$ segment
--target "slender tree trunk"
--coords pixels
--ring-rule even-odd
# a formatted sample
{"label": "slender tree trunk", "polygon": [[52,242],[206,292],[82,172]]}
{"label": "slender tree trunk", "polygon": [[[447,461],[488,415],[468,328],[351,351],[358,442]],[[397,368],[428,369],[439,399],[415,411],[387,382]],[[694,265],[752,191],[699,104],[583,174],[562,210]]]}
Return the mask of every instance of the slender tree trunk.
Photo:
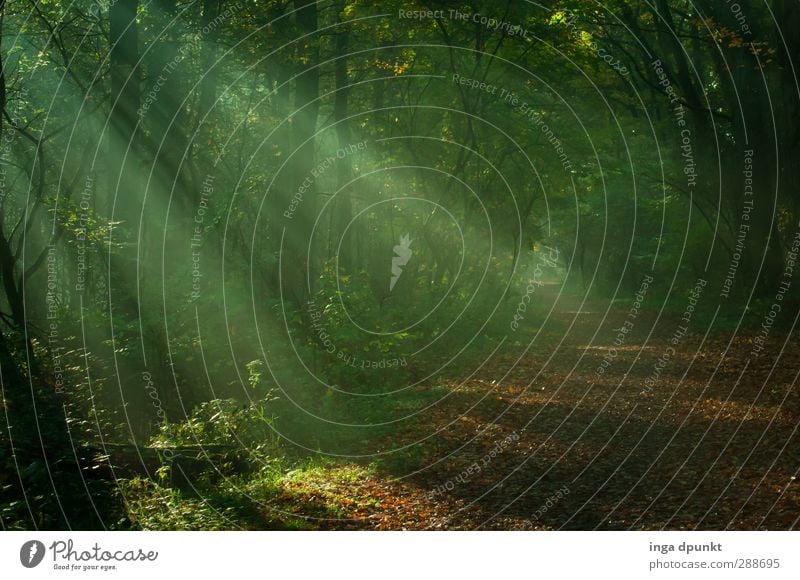
{"label": "slender tree trunk", "polygon": [[141,265],[148,260],[139,261],[142,239],[139,234],[145,217],[141,176],[144,169],[137,126],[140,106],[138,31],[136,19],[139,0],[116,0],[109,9],[110,41],[111,108],[109,125],[108,188],[110,215],[113,221],[122,223],[122,230],[115,227],[112,233],[112,242],[125,245],[115,251],[110,264],[109,307],[117,351],[128,353],[117,356],[115,363],[124,407],[134,438],[147,436],[146,415],[149,409],[141,376],[143,360],[147,353],[141,351],[141,339],[126,325],[149,314],[146,304],[140,304],[137,289]]}
{"label": "slender tree trunk", "polygon": [[110,36],[111,89],[112,103],[109,142],[109,192],[112,198],[109,202],[109,208],[113,206],[116,197],[116,207],[113,218],[125,221],[125,226],[130,229],[137,225],[140,206],[139,191],[134,185],[139,171],[134,144],[137,122],[137,111],[140,103],[138,69],[138,34],[136,20],[139,0],[118,0],[111,5],[109,12]]}
{"label": "slender tree trunk", "polygon": [[315,276],[314,252],[310,244],[316,209],[316,189],[312,172],[316,164],[314,132],[315,133],[319,107],[319,97],[318,42],[313,36],[317,29],[317,3],[313,0],[295,0],[298,35],[306,37],[298,49],[298,61],[303,69],[296,77],[294,106],[292,122],[292,160],[291,174],[293,183],[292,194],[302,192],[302,200],[291,223],[287,225],[288,249],[283,256],[285,273],[284,297],[289,297],[299,304],[305,304],[310,291],[309,282],[313,283]]}
{"label": "slender tree trunk", "polygon": [[[349,155],[345,155],[342,159],[337,159],[337,186],[336,201],[333,207],[335,212],[334,226],[329,234],[333,242],[333,248],[340,248],[339,266],[347,272],[352,272],[354,268],[354,254],[353,241],[356,235],[355,230],[351,228],[346,239],[340,239],[352,218],[352,201],[349,190],[343,187],[353,178],[352,165]],[[348,60],[346,55],[349,49],[349,32],[339,25],[336,36],[335,82],[337,91],[335,95],[334,110],[337,138],[340,149],[350,144],[351,134],[348,122],[344,120],[348,115],[349,80],[347,72]],[[343,2],[337,2],[337,19],[341,23],[341,12],[344,7]],[[356,228],[356,223],[351,225]]]}

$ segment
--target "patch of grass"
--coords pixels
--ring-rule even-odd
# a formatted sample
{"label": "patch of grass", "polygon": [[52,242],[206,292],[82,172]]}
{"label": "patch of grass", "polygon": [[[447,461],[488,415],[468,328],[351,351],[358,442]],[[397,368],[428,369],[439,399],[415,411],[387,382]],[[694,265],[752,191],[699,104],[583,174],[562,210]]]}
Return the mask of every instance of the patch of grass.
{"label": "patch of grass", "polygon": [[212,505],[208,499],[188,498],[179,490],[163,486],[146,478],[136,478],[122,482],[122,493],[125,499],[129,519],[134,526],[146,530],[233,530],[242,528],[237,522],[237,510],[232,506],[225,507]]}
{"label": "patch of grass", "polygon": [[375,500],[364,494],[364,485],[374,476],[375,470],[374,466],[366,467],[355,465],[340,465],[317,461],[301,468],[290,471],[280,482],[279,486],[285,497],[289,497],[294,502],[299,502],[317,512],[321,508],[338,518],[348,518],[353,516],[355,512],[375,507]]}
{"label": "patch of grass", "polygon": [[367,484],[375,474],[375,468],[348,464],[344,465],[319,459],[306,461],[281,471],[273,464],[251,474],[239,475],[213,485],[204,485],[202,476],[197,482],[197,493],[188,493],[145,478],[136,478],[122,482],[122,492],[126,501],[128,516],[135,528],[153,530],[320,529],[332,521],[354,518],[356,514],[376,507],[376,502],[366,494]]}

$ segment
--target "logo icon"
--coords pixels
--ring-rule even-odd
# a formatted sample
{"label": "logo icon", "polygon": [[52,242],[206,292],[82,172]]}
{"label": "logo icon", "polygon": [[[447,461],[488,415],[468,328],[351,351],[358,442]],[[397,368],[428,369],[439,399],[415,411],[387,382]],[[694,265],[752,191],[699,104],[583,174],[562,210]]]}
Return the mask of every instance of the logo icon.
{"label": "logo icon", "polygon": [[399,244],[394,246],[393,250],[396,256],[392,258],[391,276],[390,283],[390,292],[392,291],[402,273],[402,267],[408,263],[414,252],[410,248],[411,240],[408,234],[404,234],[399,240]]}
{"label": "logo icon", "polygon": [[23,566],[27,568],[33,568],[39,565],[45,556],[45,547],[43,543],[37,540],[30,540],[23,544],[20,550],[20,560]]}

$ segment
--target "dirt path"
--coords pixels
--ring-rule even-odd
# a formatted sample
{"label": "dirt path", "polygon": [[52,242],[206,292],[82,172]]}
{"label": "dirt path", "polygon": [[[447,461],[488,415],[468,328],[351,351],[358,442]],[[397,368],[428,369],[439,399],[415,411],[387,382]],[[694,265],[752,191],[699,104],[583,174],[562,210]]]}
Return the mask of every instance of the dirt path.
{"label": "dirt path", "polygon": [[681,313],[662,316],[643,311],[632,320],[628,305],[612,308],[604,319],[609,304],[595,301],[582,307],[576,297],[560,297],[554,317],[546,323],[524,356],[520,356],[528,340],[505,350],[467,381],[455,376],[444,383],[448,394],[418,426],[392,438],[393,445],[423,440],[419,471],[386,473],[349,484],[348,494],[371,499],[348,511],[354,528],[398,529],[796,529],[800,515],[800,459],[799,408],[794,369],[800,368],[796,340],[784,345],[785,337],[773,336],[761,356],[753,357],[753,336],[705,335],[701,326],[681,336]]}

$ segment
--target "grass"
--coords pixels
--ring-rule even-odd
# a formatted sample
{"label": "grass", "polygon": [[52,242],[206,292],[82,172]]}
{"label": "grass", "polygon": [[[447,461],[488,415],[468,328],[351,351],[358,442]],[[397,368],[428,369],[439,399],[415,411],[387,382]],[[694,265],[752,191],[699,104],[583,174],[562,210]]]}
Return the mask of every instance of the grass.
{"label": "grass", "polygon": [[349,519],[377,507],[375,500],[362,493],[375,473],[375,466],[341,465],[327,460],[313,459],[278,470],[272,465],[251,474],[240,475],[204,485],[202,477],[198,478],[193,489],[182,490],[169,486],[166,481],[159,482],[144,478],[136,478],[122,482],[121,491],[125,499],[128,516],[135,528],[151,530],[323,529],[331,523]]}

